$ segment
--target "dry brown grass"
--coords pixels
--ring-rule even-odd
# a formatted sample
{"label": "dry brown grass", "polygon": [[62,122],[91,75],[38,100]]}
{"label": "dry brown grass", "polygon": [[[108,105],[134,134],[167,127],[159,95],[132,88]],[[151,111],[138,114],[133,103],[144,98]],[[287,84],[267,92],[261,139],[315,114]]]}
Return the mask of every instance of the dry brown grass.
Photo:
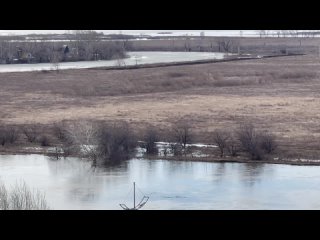
{"label": "dry brown grass", "polygon": [[[303,39],[299,38],[258,38],[254,37],[250,38],[230,37],[228,39],[234,43],[230,50],[232,52],[237,52],[238,43],[240,43],[242,53],[243,52],[248,53],[248,52],[258,54],[266,53],[271,54],[283,52],[287,50],[292,53],[299,52],[311,53],[312,54],[317,53],[320,42],[319,38],[307,38]],[[131,46],[128,50],[147,51],[185,51],[186,39],[182,37],[178,39],[171,39],[161,40],[157,39],[145,41],[131,41]],[[204,39],[196,38],[189,40],[187,45],[190,47],[191,51],[217,51],[219,50],[217,42],[223,39],[227,39],[224,37],[205,37]]]}
{"label": "dry brown grass", "polygon": [[53,72],[41,73],[0,73],[0,119],[5,124],[27,124],[32,123],[51,124],[65,119],[70,120],[91,119],[107,121],[125,120],[141,129],[148,123],[156,125],[163,131],[180,117],[188,118],[194,126],[199,141],[207,141],[209,133],[218,128],[233,129],[241,122],[250,120],[261,130],[267,129],[273,132],[281,141],[281,145],[291,153],[304,151],[311,155],[317,155],[320,136],[320,83],[319,79],[320,65],[320,60],[309,56],[289,57],[183,66],[176,66],[147,69],[121,70],[70,70],[62,71],[58,74]]}

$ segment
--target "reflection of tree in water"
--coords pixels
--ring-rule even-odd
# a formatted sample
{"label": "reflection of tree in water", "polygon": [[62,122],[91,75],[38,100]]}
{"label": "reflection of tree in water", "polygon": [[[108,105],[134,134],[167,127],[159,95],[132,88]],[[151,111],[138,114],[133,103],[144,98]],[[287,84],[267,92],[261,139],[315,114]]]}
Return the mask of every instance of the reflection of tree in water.
{"label": "reflection of tree in water", "polygon": [[108,187],[105,186],[115,186],[121,182],[121,178],[113,177],[121,172],[128,172],[128,161],[117,162],[117,163],[105,165],[94,166],[91,161],[75,158],[61,158],[60,160],[52,161],[53,160],[48,161],[48,166],[51,173],[52,174],[59,177],[59,179],[65,179],[63,183],[63,190],[67,192],[67,197],[73,201],[87,202],[93,201],[101,196]]}
{"label": "reflection of tree in water", "polygon": [[[75,199],[85,202],[88,201],[93,201],[96,199],[103,197],[105,198],[105,191],[112,191],[112,189],[122,183],[124,179],[117,176],[122,175],[128,171],[129,161],[123,161],[121,162],[116,162],[97,166],[91,165],[91,175],[77,180],[74,177],[75,184],[76,186],[71,188],[69,192],[69,197]],[[113,194],[110,192],[110,197]]]}
{"label": "reflection of tree in water", "polygon": [[214,174],[215,178],[214,177],[214,182],[218,183],[222,181],[226,175],[226,164],[228,163],[217,163],[216,167],[214,168],[215,170]]}
{"label": "reflection of tree in water", "polygon": [[169,166],[165,169],[168,170],[168,174],[173,174],[183,172],[189,172],[191,168],[192,170],[194,165],[194,163],[193,162],[183,161],[168,161],[165,163]]}
{"label": "reflection of tree in water", "polygon": [[129,161],[131,160],[126,160],[124,161],[117,161],[105,163],[98,165],[96,165],[92,164],[91,169],[92,167],[93,171],[97,172],[97,171],[105,173],[122,172],[126,172],[128,171]]}
{"label": "reflection of tree in water", "polygon": [[248,186],[253,186],[255,183],[260,182],[261,178],[260,177],[264,172],[265,168],[265,164],[257,163],[243,163],[242,166],[243,168],[240,169],[241,179],[244,183],[250,185]]}

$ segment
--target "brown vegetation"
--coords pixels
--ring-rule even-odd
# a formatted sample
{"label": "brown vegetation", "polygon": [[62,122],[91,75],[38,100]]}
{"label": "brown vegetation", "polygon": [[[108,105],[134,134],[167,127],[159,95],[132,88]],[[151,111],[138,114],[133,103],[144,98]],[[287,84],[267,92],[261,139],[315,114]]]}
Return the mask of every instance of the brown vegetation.
{"label": "brown vegetation", "polygon": [[[3,125],[17,125],[42,124],[46,126],[50,126],[63,120],[100,120],[108,123],[124,120],[130,123],[133,127],[135,132],[140,132],[149,123],[159,128],[159,132],[165,132],[178,118],[188,119],[192,127],[197,142],[211,143],[210,134],[217,129],[235,130],[240,122],[249,120],[262,132],[269,129],[276,136],[280,153],[293,158],[305,156],[312,158],[319,156],[319,144],[320,133],[319,122],[320,86],[319,75],[320,64],[317,58],[310,56],[297,56],[244,61],[182,66],[161,67],[154,69],[112,70],[70,70],[62,71],[58,74],[54,72],[4,73],[0,73],[0,117]],[[57,134],[56,138],[50,141],[56,141],[64,134]]]}

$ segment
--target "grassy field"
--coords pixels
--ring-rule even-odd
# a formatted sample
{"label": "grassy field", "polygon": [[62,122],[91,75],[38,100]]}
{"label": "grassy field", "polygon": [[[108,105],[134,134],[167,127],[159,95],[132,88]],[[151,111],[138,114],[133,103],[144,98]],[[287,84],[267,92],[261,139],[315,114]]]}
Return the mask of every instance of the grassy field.
{"label": "grassy field", "polygon": [[179,66],[126,70],[69,70],[52,72],[0,73],[0,118],[1,124],[15,125],[34,124],[41,124],[46,127],[63,120],[73,120],[88,119],[108,121],[126,120],[135,126],[138,131],[147,124],[157,125],[164,132],[173,123],[179,119],[185,119],[192,122],[198,142],[210,142],[210,133],[216,129],[223,129],[228,130],[237,128],[241,122],[253,122],[259,129],[272,131],[279,139],[282,152],[285,156],[315,158],[320,154],[319,144],[320,140],[320,59],[314,56],[293,56],[287,57],[194,65]]}
{"label": "grassy field", "polygon": [[[238,52],[238,45],[241,53],[268,54],[277,54],[286,50],[290,53],[299,53],[318,54],[320,42],[320,38],[294,38],[282,37],[278,38],[270,37],[265,38],[253,37],[248,38],[240,37],[216,37],[194,38],[188,39],[184,37],[178,37],[180,38],[160,39],[156,39],[144,41],[138,40],[129,41],[128,50],[135,51],[185,51],[186,47],[191,51],[212,51],[216,52],[219,51],[219,42],[224,42],[229,44],[229,51],[236,53]],[[224,52],[224,49],[220,47],[220,51]]]}

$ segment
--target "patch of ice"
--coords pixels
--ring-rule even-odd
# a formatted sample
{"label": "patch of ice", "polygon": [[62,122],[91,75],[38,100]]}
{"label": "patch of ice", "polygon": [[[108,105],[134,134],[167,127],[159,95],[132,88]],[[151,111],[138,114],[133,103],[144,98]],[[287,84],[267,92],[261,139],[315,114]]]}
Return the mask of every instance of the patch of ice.
{"label": "patch of ice", "polygon": [[40,147],[26,147],[23,149],[28,150],[36,150],[39,151],[44,149]]}
{"label": "patch of ice", "polygon": [[312,159],[298,159],[302,162],[320,162],[320,160]]}
{"label": "patch of ice", "polygon": [[146,152],[146,149],[141,147],[137,147],[136,150],[136,157],[140,158],[143,157]]}
{"label": "patch of ice", "polygon": [[[206,147],[210,147],[214,148],[218,147],[215,145],[205,144],[197,143],[195,144],[186,144],[187,147],[200,147],[198,148]],[[159,146],[163,145],[167,146],[171,144],[178,144],[174,142],[156,142],[156,143],[158,146],[161,145]]]}
{"label": "patch of ice", "polygon": [[187,144],[186,146],[190,147],[188,146],[193,147],[200,147],[198,148],[206,147],[211,148],[209,147],[214,148],[218,147],[215,145],[209,145],[203,144],[197,143],[199,144]]}
{"label": "patch of ice", "polygon": [[191,154],[193,158],[194,157],[208,157],[209,155],[208,154],[204,154],[200,151],[196,151]]}

